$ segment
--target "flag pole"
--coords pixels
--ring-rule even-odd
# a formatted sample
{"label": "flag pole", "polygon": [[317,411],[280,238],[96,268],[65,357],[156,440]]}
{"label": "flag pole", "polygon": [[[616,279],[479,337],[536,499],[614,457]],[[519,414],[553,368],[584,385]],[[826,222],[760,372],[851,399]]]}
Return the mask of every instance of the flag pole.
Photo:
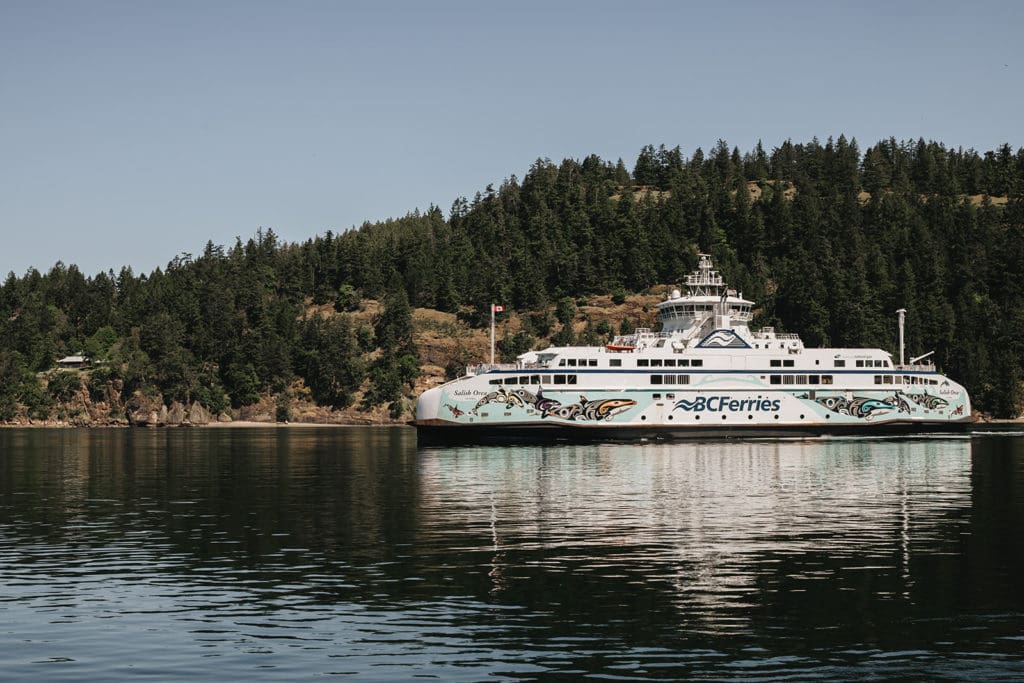
{"label": "flag pole", "polygon": [[495,332],[495,306],[492,302],[490,306],[490,363],[493,367],[494,363]]}

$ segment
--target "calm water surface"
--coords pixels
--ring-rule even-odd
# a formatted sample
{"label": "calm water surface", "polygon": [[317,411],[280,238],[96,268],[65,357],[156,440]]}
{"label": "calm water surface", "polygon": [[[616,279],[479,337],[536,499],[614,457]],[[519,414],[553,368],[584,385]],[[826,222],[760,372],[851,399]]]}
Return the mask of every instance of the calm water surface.
{"label": "calm water surface", "polygon": [[416,448],[415,433],[405,428],[270,429],[0,430],[0,679],[279,679],[330,675],[358,680],[679,680],[1023,680],[1024,676],[1024,435],[947,439],[782,441],[493,448]]}

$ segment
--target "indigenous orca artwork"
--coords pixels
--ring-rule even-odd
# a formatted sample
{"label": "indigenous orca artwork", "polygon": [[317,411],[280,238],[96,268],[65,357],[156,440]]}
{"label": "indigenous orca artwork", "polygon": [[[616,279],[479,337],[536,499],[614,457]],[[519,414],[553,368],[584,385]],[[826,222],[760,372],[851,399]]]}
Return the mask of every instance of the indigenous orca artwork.
{"label": "indigenous orca artwork", "polygon": [[939,372],[927,355],[903,361],[903,312],[898,310],[901,346],[897,355],[878,348],[806,348],[798,335],[771,327],[751,328],[756,304],[727,286],[707,255],[698,254],[696,269],[683,279],[683,289],[671,289],[658,305],[659,332],[642,327],[597,346],[554,346],[521,354],[514,363],[488,363],[468,367],[463,376],[423,392],[417,402],[415,425],[425,440],[464,437],[476,440],[595,438],[666,439],[718,436],[900,433],[961,430],[972,422],[970,398],[964,387]]}
{"label": "indigenous orca artwork", "polygon": [[587,420],[596,421],[607,420],[635,405],[637,401],[629,399],[607,399],[592,401],[581,395],[578,402],[566,405],[554,399],[545,397],[542,389],[539,385],[535,394],[523,389],[506,390],[503,387],[493,392],[489,392],[478,401],[471,411],[474,415],[480,415],[479,410],[490,403],[503,403],[507,408],[532,406],[541,418],[553,417],[566,420]]}

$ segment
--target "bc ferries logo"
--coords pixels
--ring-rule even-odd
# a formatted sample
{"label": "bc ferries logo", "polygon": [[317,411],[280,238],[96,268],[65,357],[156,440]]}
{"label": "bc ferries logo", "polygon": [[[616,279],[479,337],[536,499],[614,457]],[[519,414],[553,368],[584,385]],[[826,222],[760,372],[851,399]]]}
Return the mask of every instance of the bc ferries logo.
{"label": "bc ferries logo", "polygon": [[719,329],[714,331],[709,334],[697,344],[697,348],[751,348],[748,344],[732,330]]}
{"label": "bc ferries logo", "polygon": [[692,400],[682,399],[674,404],[674,409],[691,412],[733,412],[756,411],[778,411],[782,405],[780,399],[756,398],[752,399],[748,398],[740,399],[722,395],[707,397],[699,396]]}

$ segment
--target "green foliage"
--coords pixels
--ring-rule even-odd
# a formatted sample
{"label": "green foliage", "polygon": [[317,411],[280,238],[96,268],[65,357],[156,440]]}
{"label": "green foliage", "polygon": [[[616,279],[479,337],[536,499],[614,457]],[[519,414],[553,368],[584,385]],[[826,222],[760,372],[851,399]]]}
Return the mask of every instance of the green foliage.
{"label": "green foliage", "polygon": [[296,366],[300,375],[310,389],[314,400],[321,404],[341,409],[350,405],[365,376],[365,367],[356,337],[353,333],[351,319],[345,315],[338,315],[326,320],[318,316],[308,320],[302,326],[302,349],[298,355]]}
{"label": "green foliage", "polygon": [[556,319],[564,326],[571,325],[575,318],[577,312],[577,308],[575,303],[571,297],[565,296],[559,299],[556,306]]}
{"label": "green foliage", "polygon": [[291,396],[288,391],[284,391],[277,395],[275,406],[275,421],[281,423],[286,423],[290,421],[291,417]]}
{"label": "green foliage", "polygon": [[260,399],[259,386],[259,379],[254,367],[251,363],[234,362],[229,366],[223,377],[223,384],[233,407],[237,408],[255,403]]}
{"label": "green foliage", "polygon": [[334,301],[334,307],[337,312],[352,312],[360,309],[362,298],[361,293],[349,284],[345,283],[340,286],[336,297]]}
{"label": "green foliage", "polygon": [[374,330],[378,346],[387,353],[391,354],[412,352],[414,349],[413,340],[412,311],[405,290],[400,288],[391,290],[384,300],[384,307],[382,312],[377,318]]}
{"label": "green foliage", "polygon": [[78,372],[64,371],[59,371],[54,373],[48,378],[47,387],[50,396],[57,401],[61,402],[65,402],[72,398],[82,387],[81,377]]}
{"label": "green foliage", "polygon": [[114,369],[108,366],[101,366],[94,369],[90,372],[86,384],[91,400],[95,402],[99,402],[105,400],[107,393],[107,389],[110,384],[116,377],[116,373]]}
{"label": "green foliage", "polygon": [[520,355],[530,350],[533,346],[536,340],[525,331],[520,331],[512,335],[503,336],[497,343],[497,347],[500,354],[500,362],[513,362]]}
{"label": "green foliage", "polygon": [[[8,276],[0,287],[0,365],[0,370],[16,378],[0,388],[0,420],[25,407],[44,416],[51,400],[32,373],[50,370],[56,358],[83,349],[95,360],[109,360],[112,376],[124,381],[124,391],[199,400],[210,407],[245,404],[301,375],[321,403],[346,406],[359,392],[373,354],[368,403],[408,408],[402,389],[410,385],[398,359],[413,354],[411,307],[437,307],[481,329],[489,325],[491,301],[530,313],[523,333],[546,339],[560,321],[554,343],[573,344],[574,297],[611,293],[616,304],[654,284],[673,284],[695,264],[697,251],[710,252],[728,281],[758,303],[757,322],[803,333],[806,343],[895,347],[894,309],[908,307],[908,351],[912,356],[934,349],[939,366],[969,387],[977,407],[1003,417],[1020,412],[1024,377],[1024,151],[1005,145],[983,153],[924,140],[883,140],[864,149],[842,136],[741,153],[722,141],[685,159],[678,147],[645,145],[630,172],[623,160],[537,160],[520,181],[516,177],[454,202],[447,220],[437,207],[296,244],[282,244],[272,230],[263,230],[226,248],[208,243],[200,256],[182,255],[152,273],[136,275],[130,268],[88,277],[72,265]],[[373,329],[350,322],[341,347],[332,345],[325,327],[310,332],[305,302],[332,303],[340,313],[358,310],[362,295],[383,300]],[[599,324],[584,328],[583,340],[602,339],[609,333]],[[629,332],[636,321],[624,321],[621,331]]]}
{"label": "green foliage", "polygon": [[83,348],[86,356],[93,362],[108,360],[112,350],[118,339],[117,333],[113,327],[109,325],[105,325],[99,329],[85,341]]}
{"label": "green foliage", "polygon": [[546,308],[538,312],[529,313],[528,318],[530,325],[540,337],[546,337],[550,335],[555,323],[555,319],[550,311]]}
{"label": "green foliage", "polygon": [[7,351],[0,351],[0,420],[7,421],[13,419],[17,412],[21,386],[25,370],[20,355]]}

